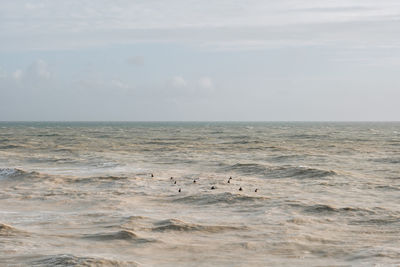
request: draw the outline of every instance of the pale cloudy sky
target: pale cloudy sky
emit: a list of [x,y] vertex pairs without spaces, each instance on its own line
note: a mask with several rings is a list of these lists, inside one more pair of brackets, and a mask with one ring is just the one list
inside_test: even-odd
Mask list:
[[400,120],[400,0],[221,0],[217,1],[181,0],[62,0],[0,0],[0,120],[228,120]]

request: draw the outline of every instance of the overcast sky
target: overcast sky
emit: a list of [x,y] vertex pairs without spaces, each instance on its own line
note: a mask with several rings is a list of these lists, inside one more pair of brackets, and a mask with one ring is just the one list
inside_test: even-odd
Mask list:
[[0,120],[106,120],[128,121],[199,120],[323,121],[362,120],[400,120],[400,0],[220,0],[216,1],[192,0],[0,0]]

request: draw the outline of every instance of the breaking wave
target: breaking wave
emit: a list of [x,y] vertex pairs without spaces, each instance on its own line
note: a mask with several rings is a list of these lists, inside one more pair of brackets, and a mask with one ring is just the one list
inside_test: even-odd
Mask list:
[[0,178],[14,178],[32,176],[36,176],[40,174],[37,172],[29,172],[16,168],[0,168]]
[[21,235],[27,235],[27,232],[20,230],[9,225],[0,223],[0,237],[11,237]]

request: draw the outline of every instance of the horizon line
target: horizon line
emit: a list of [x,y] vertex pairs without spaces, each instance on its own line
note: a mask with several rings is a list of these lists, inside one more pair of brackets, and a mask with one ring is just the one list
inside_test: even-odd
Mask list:
[[118,123],[192,123],[196,122],[201,123],[208,123],[213,122],[217,123],[238,122],[238,123],[245,122],[259,122],[263,123],[282,122],[288,123],[293,122],[298,122],[333,123],[337,122],[342,123],[350,122],[348,123],[371,122],[377,123],[382,122],[391,122],[393,123],[400,122],[400,120],[0,120],[0,123],[39,123],[43,122],[54,123],[58,123],[62,122],[69,123],[88,123],[95,122]]

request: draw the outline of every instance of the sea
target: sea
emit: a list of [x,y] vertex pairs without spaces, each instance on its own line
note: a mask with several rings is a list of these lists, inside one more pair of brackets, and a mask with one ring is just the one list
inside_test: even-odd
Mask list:
[[0,266],[400,266],[400,122],[0,122]]

